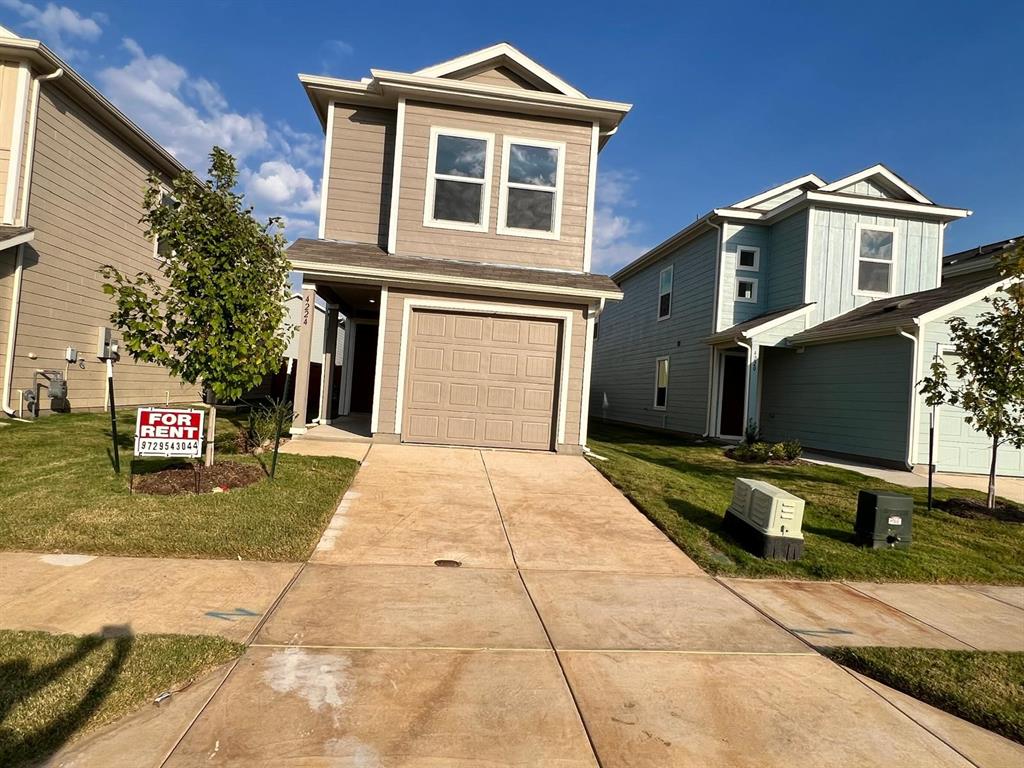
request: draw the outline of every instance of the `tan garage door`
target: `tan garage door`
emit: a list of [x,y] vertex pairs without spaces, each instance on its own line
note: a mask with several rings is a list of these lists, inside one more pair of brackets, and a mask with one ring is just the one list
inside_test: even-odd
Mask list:
[[412,313],[408,342],[402,439],[411,442],[552,450],[560,335],[560,322],[552,320],[419,310]]

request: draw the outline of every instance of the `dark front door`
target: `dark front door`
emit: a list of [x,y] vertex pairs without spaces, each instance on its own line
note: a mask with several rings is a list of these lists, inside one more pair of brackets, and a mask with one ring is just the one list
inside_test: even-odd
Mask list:
[[350,409],[351,413],[368,413],[372,411],[378,329],[378,325],[364,324],[354,324],[356,331],[352,363],[353,367]]
[[720,434],[728,436],[741,436],[745,433],[743,420],[746,383],[746,360],[744,356],[734,355],[727,355],[723,357],[721,401]]

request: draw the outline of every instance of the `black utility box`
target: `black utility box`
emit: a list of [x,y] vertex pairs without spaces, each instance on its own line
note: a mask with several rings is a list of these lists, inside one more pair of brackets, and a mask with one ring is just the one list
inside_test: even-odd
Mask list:
[[909,549],[912,539],[912,522],[913,500],[910,496],[885,491],[859,490],[855,528],[855,535],[857,544],[874,548],[892,548]]

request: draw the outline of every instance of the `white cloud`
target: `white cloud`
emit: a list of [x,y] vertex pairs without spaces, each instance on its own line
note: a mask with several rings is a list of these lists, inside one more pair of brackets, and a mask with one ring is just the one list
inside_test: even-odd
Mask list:
[[183,163],[197,170],[205,169],[208,155],[214,145],[223,147],[241,161],[247,157],[270,146],[269,130],[258,112],[245,114],[229,111],[227,102],[217,86],[204,78],[192,79],[184,67],[159,54],[149,56],[134,40],[126,39],[122,42],[132,59],[122,67],[109,67],[100,71],[99,78],[104,94],[155,137]]
[[244,174],[243,182],[247,192],[257,204],[261,203],[286,213],[311,214],[318,213],[320,208],[320,195],[308,173],[284,160],[270,160],[262,163],[257,171]]
[[649,247],[637,238],[644,228],[627,211],[635,205],[632,196],[632,188],[637,178],[633,174],[612,169],[608,171],[599,171],[594,224],[593,269],[598,272],[613,272],[647,251]]
[[47,45],[69,60],[85,58],[86,50],[77,47],[77,42],[91,43],[97,41],[102,34],[101,24],[107,20],[103,14],[97,14],[87,17],[68,7],[49,3],[42,8],[20,0],[0,0],[0,6],[13,11],[24,20],[24,28],[40,38]]
[[354,48],[352,44],[342,40],[335,39],[326,41],[320,44],[321,62],[321,67],[324,72],[328,72],[343,61],[349,59],[354,53]]

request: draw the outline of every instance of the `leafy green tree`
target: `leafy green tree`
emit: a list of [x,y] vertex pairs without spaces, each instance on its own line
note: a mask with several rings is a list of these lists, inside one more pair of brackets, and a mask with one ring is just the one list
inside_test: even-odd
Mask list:
[[147,225],[147,235],[158,242],[160,281],[147,271],[129,277],[108,264],[99,270],[105,279],[104,291],[114,297],[115,307],[110,319],[122,332],[122,345],[135,360],[159,364],[184,381],[204,387],[210,405],[206,465],[212,464],[216,402],[239,397],[279,366],[286,347],[287,334],[283,332],[288,265],[279,218],[258,222],[235,189],[239,173],[233,156],[217,146],[212,150],[208,184],[200,182],[191,172],[178,176],[168,191],[157,176],[151,176],[144,197],[144,213],[141,222]]
[[921,391],[930,407],[946,403],[963,408],[966,422],[992,440],[987,507],[994,509],[997,457],[1000,446],[1009,445],[1019,449],[1024,447],[1024,243],[1000,254],[998,266],[1000,273],[1010,281],[985,301],[990,306],[972,325],[962,317],[953,317],[948,322],[951,332],[951,343],[958,360],[952,364],[958,381],[950,382],[949,372],[942,360],[936,358],[931,367],[931,375],[922,380]]

